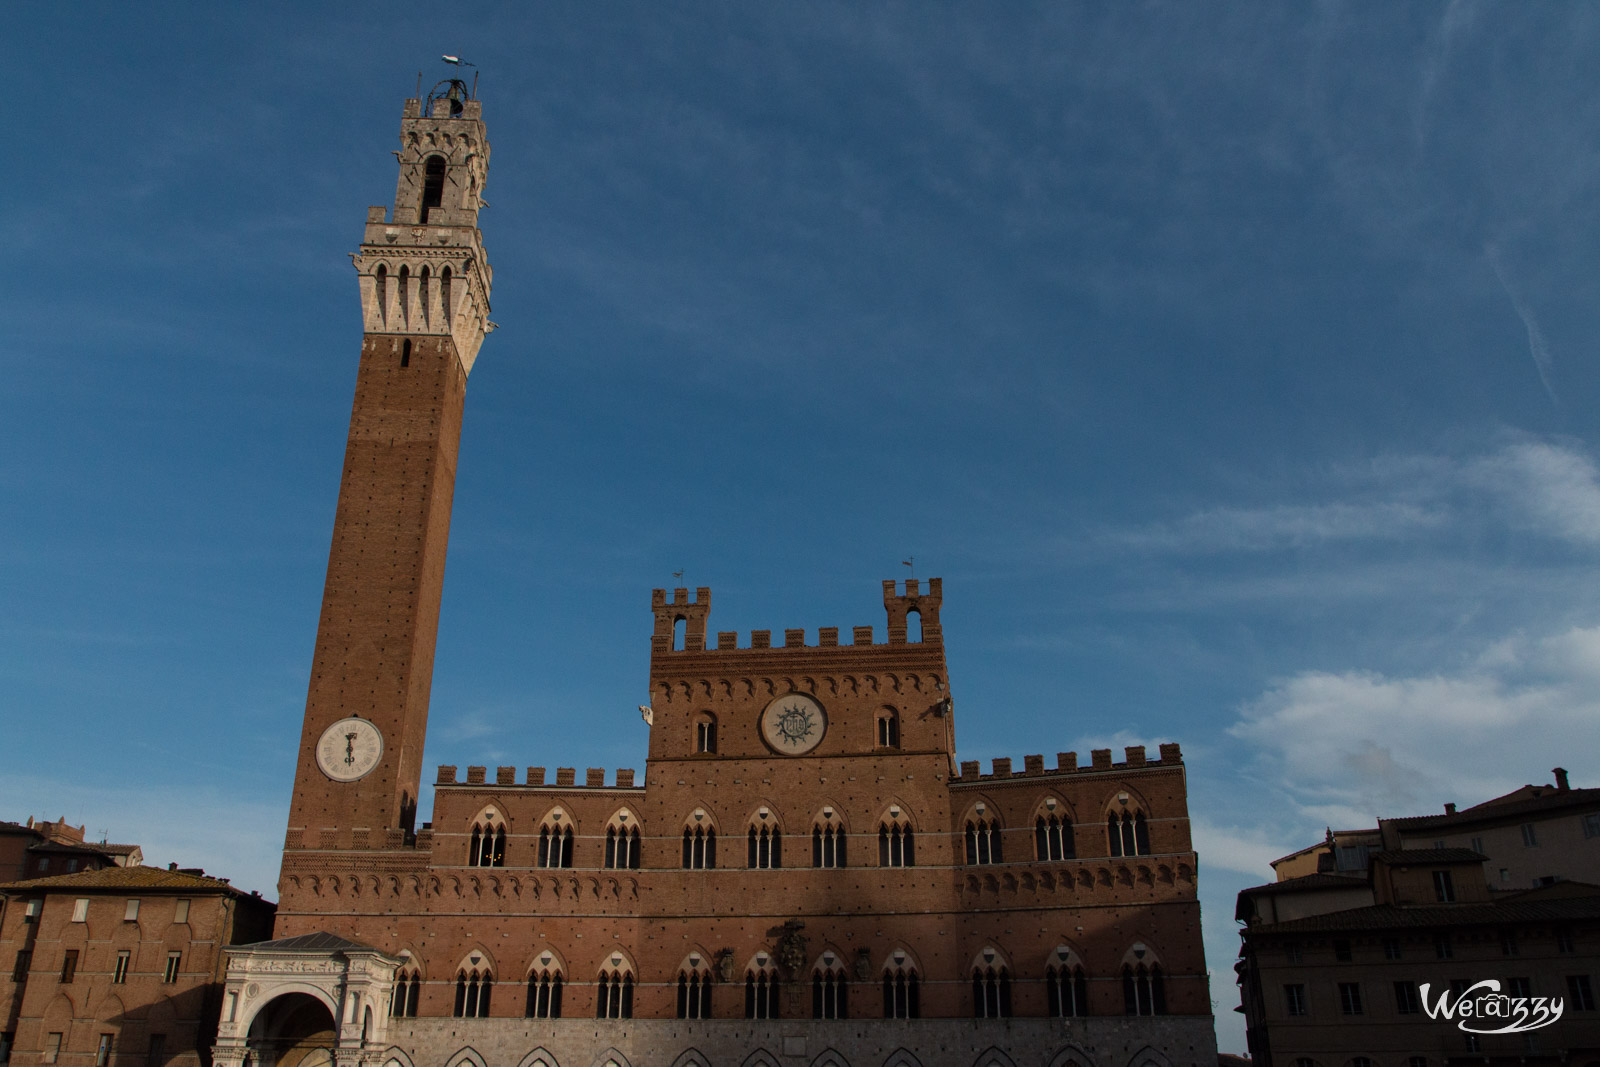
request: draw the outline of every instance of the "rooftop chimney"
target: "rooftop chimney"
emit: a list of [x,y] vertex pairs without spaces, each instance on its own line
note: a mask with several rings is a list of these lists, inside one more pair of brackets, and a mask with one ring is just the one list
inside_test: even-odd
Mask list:
[[1454,815],[1457,811],[1457,804],[1453,802],[1448,802],[1444,805],[1445,813],[1448,815]]
[[1569,791],[1568,771],[1565,768],[1557,767],[1552,770],[1555,778],[1558,791]]

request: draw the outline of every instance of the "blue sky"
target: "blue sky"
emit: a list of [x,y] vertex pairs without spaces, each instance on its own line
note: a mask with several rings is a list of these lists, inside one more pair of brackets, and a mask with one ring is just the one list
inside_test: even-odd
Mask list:
[[361,334],[352,268],[366,206],[390,198],[400,103],[449,51],[478,63],[493,154],[482,224],[495,273],[494,320],[469,389],[425,763],[642,767],[650,592],[677,572],[714,590],[713,629],[879,625],[881,578],[939,575],[962,759],[1179,740],[1187,757],[1222,1047],[1242,1046],[1231,979],[1233,893],[1270,876],[1266,861],[1339,826],[1473,802],[1566,766],[1591,785],[1600,744],[1600,474],[1597,8],[1591,5],[618,5],[480,5],[467,25],[436,5],[62,6],[14,10],[0,52],[13,74],[0,354],[0,694],[8,754],[0,817],[59,816],[272,892]]

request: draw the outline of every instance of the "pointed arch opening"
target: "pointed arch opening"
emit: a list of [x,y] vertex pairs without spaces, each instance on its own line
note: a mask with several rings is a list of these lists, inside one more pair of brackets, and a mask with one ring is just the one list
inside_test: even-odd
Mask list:
[[433,210],[441,207],[446,173],[446,162],[443,156],[435,154],[428,156],[424,163],[424,175],[422,195],[419,207],[419,222],[427,225]]
[[684,869],[714,869],[716,865],[716,830],[713,822],[704,809],[696,809],[690,816],[683,831],[682,850],[682,865]]
[[602,965],[597,981],[596,1018],[633,1018],[633,996],[635,981],[633,963],[621,952],[614,952]]
[[556,808],[546,815],[540,826],[537,859],[537,866],[548,869],[572,868],[575,831],[569,816],[560,808]]
[[1059,945],[1049,956],[1045,970],[1048,1015],[1053,1018],[1070,1018],[1088,1016],[1087,975],[1080,958],[1069,946]]
[[915,834],[909,817],[899,805],[892,805],[880,820],[879,833],[879,867],[909,867],[915,865]]
[[562,1006],[565,977],[562,962],[553,952],[546,950],[537,957],[528,974],[525,1009],[525,1018],[561,1018]]
[[767,951],[757,953],[747,965],[745,976],[745,1019],[775,1019],[780,1017],[780,977],[776,961]]
[[842,868],[847,866],[847,851],[848,835],[846,826],[841,814],[831,805],[827,805],[814,817],[812,833],[812,867],[817,868]]
[[751,816],[747,830],[747,869],[777,869],[782,867],[782,849],[783,837],[779,821],[771,808],[764,805]]
[[1042,862],[1051,862],[1076,858],[1076,853],[1072,819],[1065,804],[1056,796],[1045,797],[1036,810],[1034,822],[1034,843],[1036,859]]
[[677,1019],[706,1019],[712,1017],[711,1004],[711,970],[708,959],[703,953],[690,953],[680,966],[677,978]]
[[885,965],[882,977],[883,993],[883,1018],[911,1019],[920,1018],[920,974],[914,959],[904,949],[896,949],[890,956]]
[[640,865],[640,853],[641,835],[636,816],[630,810],[624,809],[615,813],[607,823],[604,865],[607,869],[638,869]]
[[824,951],[813,966],[811,980],[812,1017],[816,1019],[848,1019],[848,971],[840,954],[830,949]]
[[971,976],[974,1018],[1007,1018],[1012,1015],[1010,967],[1005,957],[994,946],[986,946],[971,964]]

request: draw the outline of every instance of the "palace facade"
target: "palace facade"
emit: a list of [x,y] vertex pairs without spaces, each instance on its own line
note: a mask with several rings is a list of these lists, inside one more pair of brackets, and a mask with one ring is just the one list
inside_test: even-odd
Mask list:
[[643,771],[505,766],[437,769],[432,821],[416,826],[436,630],[466,381],[487,332],[492,275],[476,220],[490,152],[479,101],[457,81],[404,105],[395,206],[371,208],[357,265],[365,330],[283,858],[275,940],[231,951],[214,1058],[219,1066],[586,1067],[645,1065],[1190,1065],[1216,1062],[1181,750],[1069,753],[994,761],[989,773],[956,758],[955,707],[943,649],[941,580],[883,583],[884,627],[709,634],[711,590],[655,590],[651,601],[649,743]]

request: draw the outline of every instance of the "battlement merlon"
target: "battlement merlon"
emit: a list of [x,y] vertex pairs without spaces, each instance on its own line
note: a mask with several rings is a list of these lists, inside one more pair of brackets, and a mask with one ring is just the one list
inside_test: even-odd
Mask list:
[[[849,641],[840,644],[840,627],[820,627],[815,645],[808,645],[804,628],[784,629],[781,645],[774,645],[772,630],[750,630],[749,641],[741,647],[738,631],[718,631],[714,645],[707,642],[711,589],[699,586],[692,600],[687,588],[675,588],[669,600],[666,589],[652,589],[652,676],[701,669],[708,658],[769,661],[781,658],[811,661],[847,649],[853,657],[887,652],[901,655],[924,665],[931,662],[943,663],[942,629],[939,617],[942,600],[942,579],[932,578],[925,592],[916,578],[905,581],[904,592],[894,580],[883,581],[884,605],[887,617],[887,643],[873,644],[873,626],[853,626]],[[920,623],[920,641],[908,638],[908,618],[915,613]],[[677,623],[684,623],[681,639],[676,633]],[[894,658],[878,654],[875,659]]]

